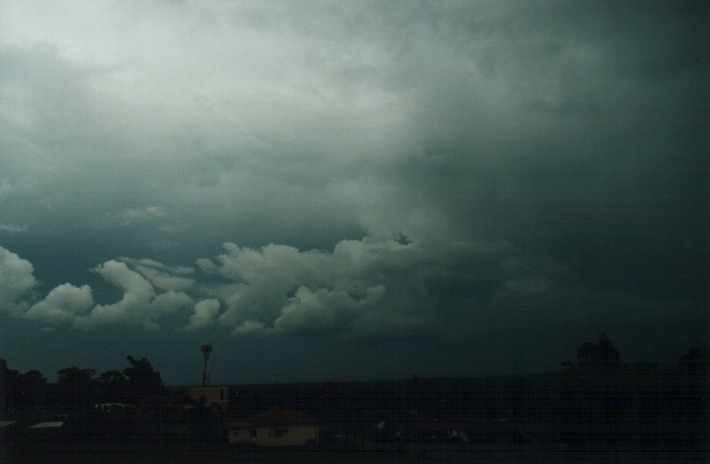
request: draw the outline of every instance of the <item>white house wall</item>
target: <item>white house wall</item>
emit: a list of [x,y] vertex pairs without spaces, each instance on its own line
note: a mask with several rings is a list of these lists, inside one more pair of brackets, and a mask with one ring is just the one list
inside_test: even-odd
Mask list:
[[[232,444],[250,444],[267,447],[292,446],[299,446],[318,443],[318,425],[291,425],[289,426],[257,427],[255,428],[236,428],[229,431],[229,442]],[[252,436],[252,430],[256,430],[256,436]]]

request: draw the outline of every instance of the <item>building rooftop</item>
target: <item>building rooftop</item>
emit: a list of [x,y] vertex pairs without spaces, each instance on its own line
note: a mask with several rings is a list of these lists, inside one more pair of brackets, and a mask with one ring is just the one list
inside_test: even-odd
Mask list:
[[250,418],[240,418],[229,421],[228,427],[233,428],[240,428],[261,427],[278,426],[295,425],[314,424],[318,422],[318,419],[300,411],[288,408],[273,408]]
[[41,422],[28,427],[30,429],[40,429],[55,428],[59,428],[63,426],[64,422],[65,421],[49,421],[45,422]]
[[317,419],[300,411],[288,408],[273,408],[271,409],[259,414],[253,418],[253,422],[257,425],[261,426],[311,424],[318,422]]

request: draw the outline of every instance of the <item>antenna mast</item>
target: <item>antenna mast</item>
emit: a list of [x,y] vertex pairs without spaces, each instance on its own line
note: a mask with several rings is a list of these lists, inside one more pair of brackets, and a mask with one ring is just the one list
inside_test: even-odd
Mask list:
[[211,386],[210,370],[209,363],[210,354],[212,351],[212,344],[206,344],[201,346],[201,350],[204,356],[204,366],[202,382],[202,386]]

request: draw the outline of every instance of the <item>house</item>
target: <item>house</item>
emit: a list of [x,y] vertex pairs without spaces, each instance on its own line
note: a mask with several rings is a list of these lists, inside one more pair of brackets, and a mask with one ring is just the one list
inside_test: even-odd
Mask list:
[[136,406],[131,404],[121,403],[97,403],[93,406],[95,410],[104,414],[108,417],[116,418],[121,417],[125,417],[136,411]]
[[50,442],[55,443],[59,443],[63,441],[64,437],[64,431],[63,427],[65,421],[48,421],[37,423],[26,428],[26,435],[30,443]]
[[428,441],[452,443],[468,443],[469,439],[466,433],[464,424],[458,423],[453,421],[436,419],[420,419],[416,422],[416,426],[419,437],[422,441]]
[[191,387],[187,388],[187,395],[193,400],[199,403],[205,402],[208,405],[213,405],[219,407],[223,412],[227,411],[229,403],[229,395],[228,388],[224,386],[203,386],[199,387]]
[[[0,453],[5,449],[7,443],[13,440],[13,436],[12,434],[17,427],[18,421],[0,420]],[[1,459],[0,462],[4,462]],[[0,454],[0,459],[2,456]]]
[[266,447],[296,446],[313,445],[318,444],[319,430],[318,420],[300,411],[289,409],[273,408],[250,419],[227,422],[229,444],[249,444]]

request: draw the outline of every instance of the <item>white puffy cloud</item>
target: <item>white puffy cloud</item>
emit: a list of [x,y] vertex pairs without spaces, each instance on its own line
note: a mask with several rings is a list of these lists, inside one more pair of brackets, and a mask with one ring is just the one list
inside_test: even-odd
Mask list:
[[229,243],[224,245],[226,253],[213,260],[200,259],[198,265],[208,276],[217,277],[227,282],[210,285],[211,295],[224,301],[226,309],[219,318],[219,325],[233,331],[235,335],[260,334],[301,336],[318,334],[339,333],[348,338],[365,339],[385,339],[406,337],[415,334],[446,339],[449,325],[469,324],[472,312],[491,311],[487,306],[496,291],[508,291],[503,283],[511,278],[503,272],[491,273],[490,268],[497,268],[515,252],[506,242],[420,244],[400,238],[387,240],[367,237],[361,240],[346,240],[337,244],[332,251],[318,250],[303,251],[283,245],[269,245],[256,250]]
[[167,215],[165,208],[157,206],[147,206],[140,208],[131,208],[123,210],[120,215],[123,222],[126,225],[158,219],[166,217]]
[[28,231],[28,226],[26,225],[6,224],[0,223],[0,232],[17,233],[23,233]]
[[[183,312],[187,313],[194,304],[193,297],[179,290],[193,286],[192,279],[184,277],[193,273],[192,268],[167,266],[155,261],[124,258],[108,261],[94,269],[104,280],[122,291],[122,298],[118,302],[110,304],[95,304],[91,287],[87,285],[77,286],[67,283],[55,287],[41,300],[30,306],[27,301],[30,291],[39,285],[33,275],[33,264],[0,246],[0,311],[9,312],[12,316],[24,318],[55,326],[64,324],[85,330],[116,325],[137,325],[153,329],[160,327],[160,322]],[[213,303],[219,304],[218,300],[206,300],[209,311]],[[131,269],[127,263],[132,264],[137,270]]]
[[76,318],[74,322],[75,326],[82,329],[91,329],[97,327],[116,324],[124,324],[141,325],[146,328],[154,329],[159,327],[158,320],[165,316],[189,307],[192,303],[192,298],[183,292],[176,292],[172,290],[158,294],[148,280],[138,272],[129,268],[126,263],[115,260],[111,260],[97,267],[93,270],[101,275],[105,280],[123,291],[122,299],[116,303],[103,305],[97,305],[87,314]]
[[610,297],[588,287],[571,266],[552,257],[525,254],[505,241],[493,241],[417,242],[402,236],[391,239],[368,237],[358,240],[343,240],[329,250],[301,251],[293,247],[274,245],[253,249],[230,243],[224,245],[225,252],[213,260],[199,259],[198,266],[211,281],[195,284],[224,305],[217,324],[236,335],[309,336],[333,334],[352,340],[386,341],[406,339],[433,340],[439,343],[465,344],[511,330],[534,326],[539,327],[590,319],[600,306],[610,303]]
[[193,274],[194,270],[188,267],[172,267],[156,261],[148,259],[142,259],[138,260],[122,257],[120,261],[130,264],[156,288],[160,290],[170,290],[177,291],[184,290],[190,287],[194,284],[194,279],[187,277]]
[[115,260],[110,260],[92,270],[99,274],[107,281],[124,291],[124,300],[149,300],[155,296],[155,292],[149,281],[136,272],[132,270],[124,263]]
[[234,335],[239,336],[243,335],[254,336],[266,334],[273,332],[273,329],[267,329],[264,323],[262,322],[251,320],[247,320],[242,323],[235,328],[233,332]]
[[34,270],[33,265],[28,261],[21,258],[16,254],[0,246],[0,312],[5,312],[16,313],[26,305],[19,299],[24,296],[38,284],[33,274]]
[[[508,332],[534,327],[538,330],[556,324],[569,324],[601,316],[618,321],[648,320],[650,310],[657,320],[670,320],[698,313],[696,306],[644,300],[634,296],[605,295],[586,286],[569,265],[550,257],[524,254],[505,241],[417,242],[401,235],[391,239],[368,237],[358,240],[342,240],[330,250],[299,250],[294,247],[273,244],[257,249],[226,243],[222,254],[213,259],[198,259],[199,273],[188,267],[167,266],[155,260],[123,258],[107,261],[94,269],[105,281],[123,292],[119,302],[95,304],[89,285],[75,286],[65,282],[29,308],[23,298],[36,284],[31,263],[6,250],[0,248],[0,286],[4,310],[48,326],[68,325],[83,330],[106,330],[116,326],[131,326],[145,329],[224,330],[240,337],[337,337],[348,341],[381,343],[397,340],[417,340],[421,343],[460,344],[493,340]],[[621,312],[598,309],[625,306]]]
[[334,274],[333,262],[327,253],[315,251],[301,252],[293,247],[281,245],[269,245],[257,250],[242,247],[229,243],[224,245],[227,253],[217,257],[218,264],[203,260],[198,263],[205,272],[212,273],[234,282],[225,288],[230,293],[225,296],[226,310],[219,318],[220,325],[233,328],[248,320],[263,321],[267,319],[272,322],[279,314],[288,297],[300,286],[318,287],[328,285]]
[[97,267],[93,270],[103,277],[106,281],[119,288],[123,291],[123,297],[119,302],[112,304],[95,306],[90,313],[75,320],[75,325],[80,328],[88,329],[98,326],[134,321],[149,320],[144,313],[146,308],[155,296],[155,292],[150,282],[138,273],[129,269],[126,264],[115,260],[111,260]]
[[207,328],[212,326],[215,324],[217,316],[221,307],[219,300],[215,299],[206,299],[195,304],[194,309],[194,313],[190,316],[188,324],[186,328],[191,331]]
[[193,298],[183,292],[178,292],[170,290],[159,294],[151,301],[149,306],[146,308],[150,318],[153,319],[157,319],[163,316],[173,314],[181,311],[190,307],[194,304]]
[[355,298],[343,289],[331,290],[320,288],[314,291],[304,287],[300,287],[295,294],[281,310],[281,314],[274,322],[274,327],[278,333],[305,335],[338,332],[347,328],[354,319],[362,318],[366,311],[374,306],[386,291],[383,285],[367,288],[366,294],[361,298]]
[[72,323],[76,317],[84,315],[93,305],[93,300],[91,288],[87,285],[79,287],[66,283],[55,288],[41,301],[33,305],[24,315],[26,318],[40,321],[47,324],[56,325],[64,323]]

